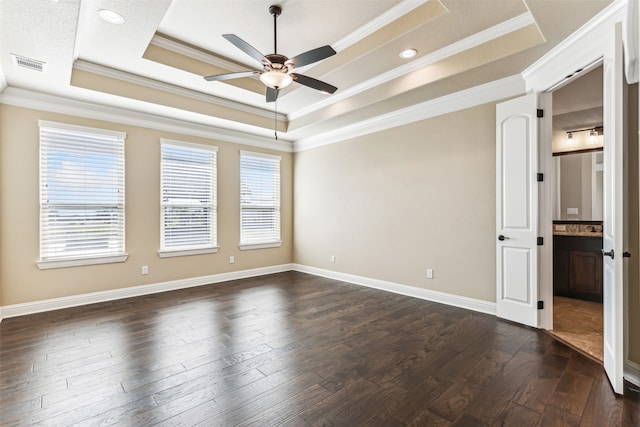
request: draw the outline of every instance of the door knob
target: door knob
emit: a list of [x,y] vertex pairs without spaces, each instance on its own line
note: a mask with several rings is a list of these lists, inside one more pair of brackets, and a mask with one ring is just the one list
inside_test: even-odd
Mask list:
[[610,259],[614,259],[614,250],[612,249],[609,251],[608,252],[603,249],[602,248],[602,252],[603,256],[608,256],[612,258]]
[[498,240],[502,241],[507,240],[510,238],[503,235],[499,235],[498,238]]

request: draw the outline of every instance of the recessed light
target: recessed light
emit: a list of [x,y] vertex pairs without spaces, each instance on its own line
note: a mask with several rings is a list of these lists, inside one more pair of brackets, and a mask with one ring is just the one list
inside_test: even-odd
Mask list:
[[410,49],[406,49],[400,52],[399,56],[404,59],[408,59],[413,57],[417,55],[417,50],[412,48]]
[[101,9],[99,12],[99,16],[106,22],[113,24],[122,24],[124,23],[124,19],[121,15],[116,12],[112,10],[106,9]]

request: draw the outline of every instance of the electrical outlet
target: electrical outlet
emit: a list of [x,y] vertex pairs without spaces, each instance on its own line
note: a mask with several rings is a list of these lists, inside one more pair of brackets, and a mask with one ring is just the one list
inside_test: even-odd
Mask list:
[[331,263],[335,263],[335,255],[332,255],[330,259],[331,259]]
[[427,269],[427,278],[429,279],[433,279],[433,269]]
[[234,256],[230,256],[229,258],[229,262],[230,264],[234,264],[235,262],[235,258]]
[[149,273],[149,267],[145,265],[146,266],[142,266],[141,270],[141,274],[144,275],[150,274]]

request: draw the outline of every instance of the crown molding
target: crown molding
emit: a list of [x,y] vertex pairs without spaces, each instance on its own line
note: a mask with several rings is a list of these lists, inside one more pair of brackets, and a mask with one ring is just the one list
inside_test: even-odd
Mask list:
[[427,101],[372,118],[335,130],[300,139],[294,142],[294,152],[299,152],[339,142],[348,139],[396,127],[431,118],[468,108],[524,94],[525,90],[525,85],[521,75],[515,75]]
[[17,88],[9,87],[0,96],[0,103],[4,104],[80,117],[106,121],[187,135],[194,136],[286,152],[292,152],[292,142],[285,140],[278,140],[234,130],[220,128],[213,125],[191,121],[179,120],[168,116],[141,112],[120,107],[114,107],[47,94]]
[[597,62],[603,55],[608,38],[608,33],[613,23],[624,21],[626,12],[627,0],[616,0],[568,37],[562,41],[521,73],[526,83],[527,92],[545,92],[551,87],[560,87],[563,80],[574,74],[578,70],[589,64]]
[[196,60],[216,66],[232,72],[245,71],[246,67],[242,67],[238,64],[215,55],[172,39],[166,37],[161,34],[155,34],[150,43],[150,44]]
[[[225,99],[167,83],[115,69],[82,60],[76,60],[73,66],[74,69],[91,73],[137,85],[163,91],[172,94],[197,100],[259,116],[267,118],[274,118],[274,113],[272,111]],[[286,115],[279,113],[277,116],[279,121],[287,122],[288,120]]]
[[420,6],[428,2],[430,0],[405,0],[387,11],[336,42],[332,43],[333,48],[338,52],[347,48],[363,39],[373,33],[379,30]]
[[535,19],[529,11],[463,39],[406,64],[381,74],[373,78],[350,87],[339,92],[326,99],[289,114],[289,121],[295,120],[323,108],[356,95],[360,93],[430,65],[488,42],[497,38],[513,32],[535,23]]

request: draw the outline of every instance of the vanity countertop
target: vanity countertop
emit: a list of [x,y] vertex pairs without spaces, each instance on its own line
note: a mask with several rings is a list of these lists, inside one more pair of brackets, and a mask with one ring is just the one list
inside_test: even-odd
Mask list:
[[558,231],[554,230],[553,235],[558,236],[572,236],[593,237],[602,237],[603,233],[598,231],[594,232],[588,231],[577,231],[579,232],[573,231],[574,232],[568,231]]
[[594,237],[602,237],[603,233],[602,224],[596,224],[564,223],[553,223],[553,235],[564,236],[571,236]]

